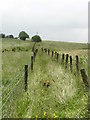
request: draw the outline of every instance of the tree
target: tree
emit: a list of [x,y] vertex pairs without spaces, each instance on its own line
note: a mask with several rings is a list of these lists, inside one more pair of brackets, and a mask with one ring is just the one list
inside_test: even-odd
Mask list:
[[0,36],[0,38],[5,38],[5,34],[1,33]]
[[7,36],[10,38],[14,38],[14,36],[12,35]]
[[40,36],[36,35],[32,37],[31,40],[33,42],[41,42],[42,41]]
[[14,36],[12,35],[7,35],[6,38],[14,38]]
[[27,40],[25,39],[30,37],[29,36],[26,32],[22,31],[19,33],[19,38],[22,40]]

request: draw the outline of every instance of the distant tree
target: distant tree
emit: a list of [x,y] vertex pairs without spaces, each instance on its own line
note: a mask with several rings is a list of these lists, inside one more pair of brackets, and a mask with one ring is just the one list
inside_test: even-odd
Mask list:
[[5,34],[1,33],[0,36],[0,38],[5,38]]
[[14,36],[12,35],[7,35],[6,38],[14,38]]
[[26,32],[22,31],[19,33],[19,38],[22,40],[27,40],[25,39],[30,37],[29,36]]
[[42,41],[40,36],[38,35],[36,35],[32,37],[31,40],[33,42],[41,42]]
[[8,38],[14,38],[14,36],[12,35],[8,35]]
[[15,37],[15,39],[18,39],[18,37]]

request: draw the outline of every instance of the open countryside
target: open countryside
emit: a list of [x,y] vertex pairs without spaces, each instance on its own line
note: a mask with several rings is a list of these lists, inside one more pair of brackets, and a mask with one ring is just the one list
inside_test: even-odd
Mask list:
[[29,40],[20,40],[12,38],[2,38],[2,93],[0,96],[0,101],[3,100],[0,103],[0,111],[2,111],[2,118],[88,118],[88,44],[80,43],[61,42],[51,41],[33,42]]

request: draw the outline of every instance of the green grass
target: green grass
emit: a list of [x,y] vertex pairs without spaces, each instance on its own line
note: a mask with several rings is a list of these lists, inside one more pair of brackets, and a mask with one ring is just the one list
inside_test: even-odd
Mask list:
[[[35,60],[34,67],[33,71],[29,71],[28,80],[28,89],[26,93],[24,90],[24,76],[22,79],[15,89],[3,110],[3,117],[10,118],[38,118],[36,117],[43,118],[56,118],[54,117],[63,118],[87,118],[88,116],[88,93],[86,90],[80,74],[76,74],[76,70],[75,63],[73,60],[73,72],[71,73],[68,63],[68,67],[65,71],[65,66],[61,64],[61,58],[62,53],[69,53],[70,56],[71,54],[74,60],[75,60],[75,55],[79,55],[80,63],[80,69],[85,68],[87,76],[88,74],[88,48],[87,44],[75,43],[58,42],[44,41],[45,42],[38,43],[36,44],[36,48],[40,49],[39,50]],[[2,91],[11,83],[13,79],[24,66],[26,64],[30,64],[31,55],[33,55],[32,50],[33,43],[29,41],[24,41],[12,39],[3,39],[2,42],[2,50],[7,49],[8,51],[3,52],[2,55]],[[51,50],[58,51],[60,55],[59,56],[59,62],[56,61],[55,58],[52,58],[45,53],[43,52],[42,54],[41,50],[42,46],[44,48],[48,48]],[[4,98],[9,91],[11,91],[14,86],[18,81],[24,73],[24,68],[22,73],[7,90],[2,97]],[[50,86],[47,88],[43,85],[46,79],[50,81]],[[15,48],[15,51],[12,51],[13,48]],[[5,102],[4,100],[3,103]],[[11,104],[12,106],[9,105]]]

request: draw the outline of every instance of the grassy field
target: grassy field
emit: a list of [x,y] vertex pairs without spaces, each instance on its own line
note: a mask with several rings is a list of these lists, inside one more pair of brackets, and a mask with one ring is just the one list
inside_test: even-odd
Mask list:
[[[29,70],[28,81],[28,89],[26,93],[24,90],[24,65],[28,64],[29,66],[31,57],[33,55],[32,50],[34,43],[29,41],[24,41],[12,39],[3,39],[2,42],[2,51],[4,51],[2,54],[2,92],[5,91],[2,96],[2,104],[5,104],[2,109],[2,117],[5,118],[87,118],[88,116],[88,93],[85,88],[80,72],[79,73],[79,74],[76,73],[75,60],[75,55],[79,55],[79,59],[80,69],[83,68],[85,69],[87,76],[88,74],[88,46],[87,44],[75,43],[57,42],[45,41],[36,44],[35,48],[37,48],[38,52],[34,63],[34,67],[33,72]],[[69,63],[67,69],[65,69],[65,66],[61,64],[61,61],[62,53],[72,55],[73,61],[73,71],[72,74],[69,67]],[[47,55],[46,53],[41,51],[41,47],[56,51],[59,53],[59,59],[58,63],[53,57]],[[46,80],[47,80],[51,83],[49,87],[43,86],[43,85]],[[16,77],[18,73],[20,73],[17,78]],[[6,91],[4,90],[7,89]]]

